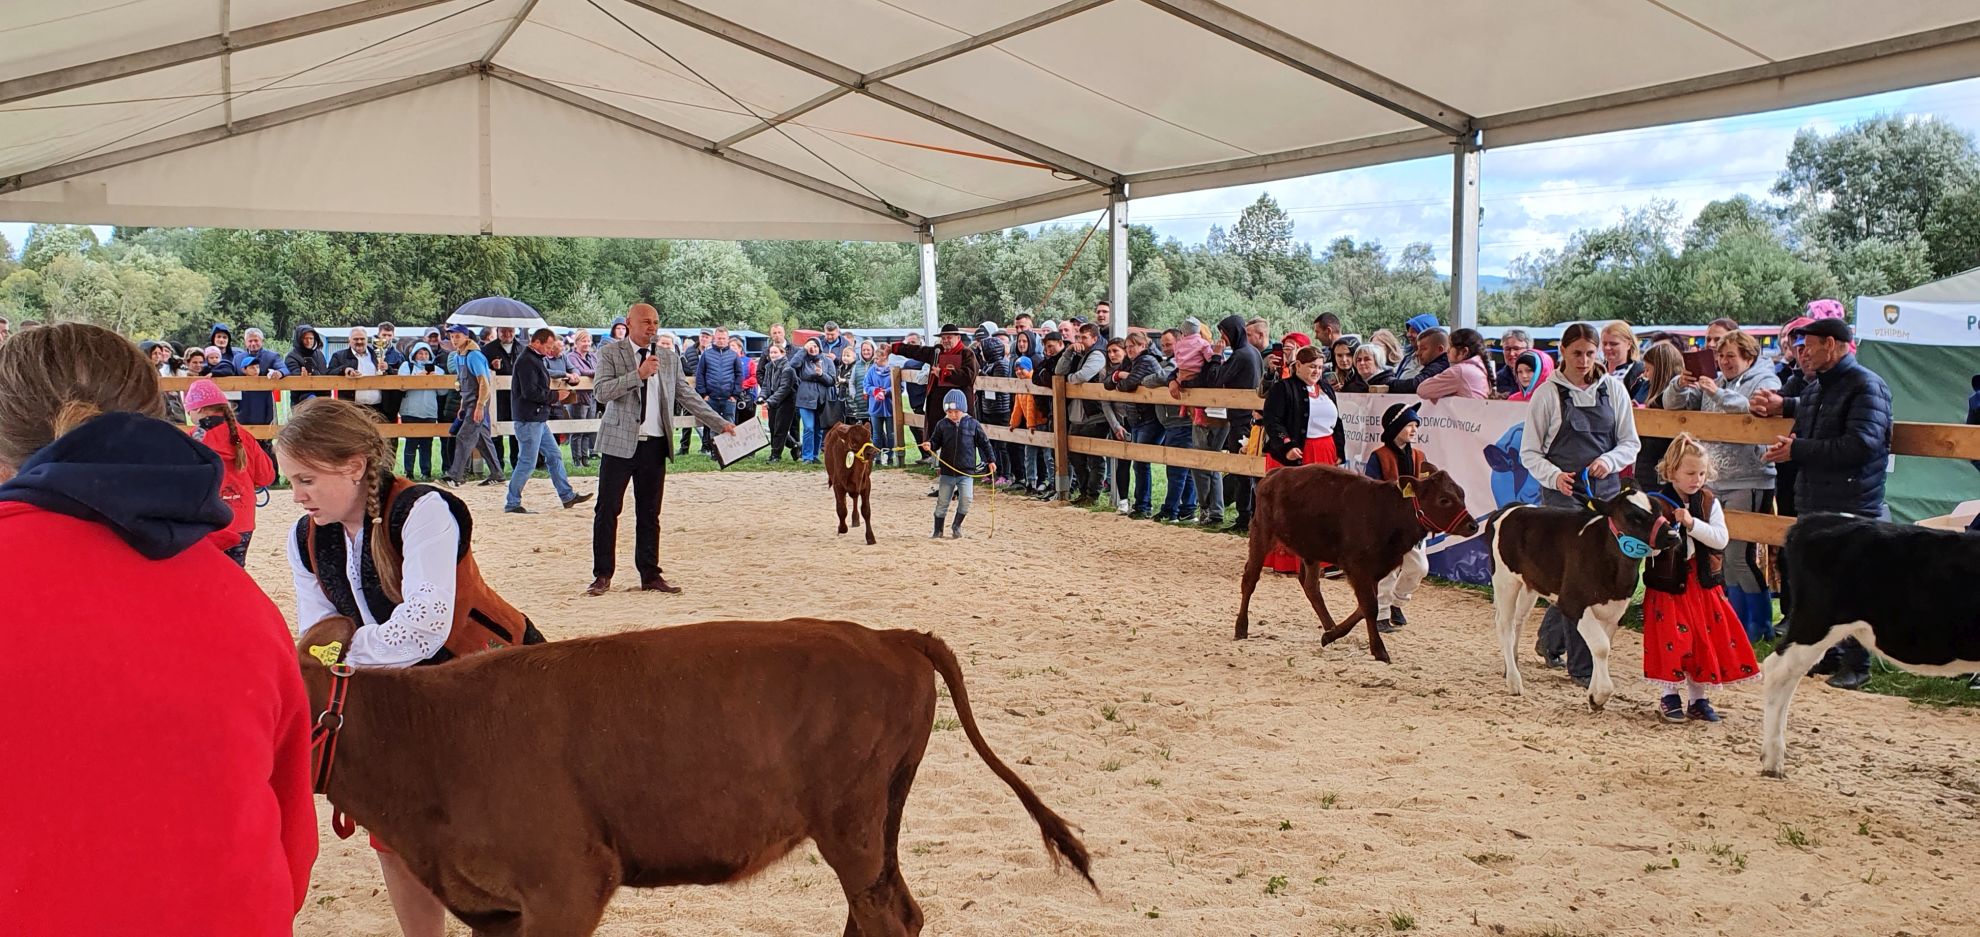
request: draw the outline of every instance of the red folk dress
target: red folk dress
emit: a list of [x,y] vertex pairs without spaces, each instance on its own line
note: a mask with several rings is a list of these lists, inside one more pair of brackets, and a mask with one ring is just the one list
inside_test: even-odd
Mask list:
[[[1337,465],[1340,461],[1333,435],[1309,436],[1302,445],[1300,465]],[[1295,554],[1281,546],[1275,545],[1265,559],[1266,567],[1281,573],[1296,574],[1300,567],[1300,560]],[[1281,463],[1268,454],[1265,458],[1267,473],[1287,466]],[[1317,384],[1308,389],[1309,398],[1318,398],[1322,392]]]
[[[1698,563],[1687,559],[1685,589],[1677,594],[1646,585],[1644,601],[1644,670],[1646,681],[1670,694],[1683,692],[1687,679],[1703,686],[1726,686],[1759,679],[1761,672],[1743,625],[1719,585],[1700,586]],[[1709,526],[1723,530],[1724,519],[1717,502],[1710,504],[1710,519],[1700,519],[1694,529]]]

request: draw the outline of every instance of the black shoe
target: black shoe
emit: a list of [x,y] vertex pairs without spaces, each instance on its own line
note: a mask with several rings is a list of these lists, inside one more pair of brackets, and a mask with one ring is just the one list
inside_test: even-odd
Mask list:
[[933,521],[933,527],[931,535],[931,539],[942,539],[943,535],[943,518],[937,516]]
[[1379,620],[1376,625],[1376,630],[1380,633],[1386,634],[1393,633],[1400,629],[1392,621],[1386,620]]
[[483,487],[505,484],[507,479],[492,474],[478,484]]
[[1400,606],[1391,606],[1391,621],[1398,627],[1403,627],[1408,624],[1406,616]]
[[1828,686],[1844,690],[1860,690],[1870,681],[1871,675],[1867,670],[1855,671],[1857,670],[1838,672],[1827,681]]
[[594,496],[591,494],[576,494],[570,499],[562,502],[563,508],[568,509],[591,500]]
[[1234,523],[1225,529],[1231,533],[1239,535],[1248,535],[1249,526],[1248,523]]
[[504,510],[505,513],[514,514],[527,514],[532,513],[522,506],[518,505],[519,506],[507,507]]
[[1129,519],[1134,520],[1147,520],[1151,515],[1147,512],[1139,510],[1133,510],[1128,515]]
[[463,480],[459,480],[449,477],[441,479],[441,484],[450,489],[458,489],[464,487],[465,483]]
[[1837,674],[1841,666],[1841,648],[1833,647],[1807,672],[1807,676],[1825,676]]

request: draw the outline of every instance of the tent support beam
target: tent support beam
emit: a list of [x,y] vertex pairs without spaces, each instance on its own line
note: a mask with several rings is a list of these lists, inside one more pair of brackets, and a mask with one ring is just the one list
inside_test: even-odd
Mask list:
[[1111,338],[1126,338],[1129,322],[1129,303],[1128,282],[1130,271],[1128,251],[1128,183],[1119,183],[1111,191],[1109,197],[1109,280],[1108,299],[1111,316]]
[[1464,112],[1226,6],[1216,0],[1142,0],[1149,5],[1285,65],[1450,136],[1465,136],[1472,118]]
[[[860,76],[859,86],[883,81],[1011,38],[1101,5],[1112,0],[1072,0],[1006,25]],[[800,105],[719,141],[716,149],[727,149],[744,140],[782,124],[852,92],[852,87],[840,86]]]
[[433,6],[451,0],[360,0],[323,10],[237,30],[224,29],[219,34],[0,82],[0,105],[211,58]]
[[924,337],[932,343],[939,329],[938,284],[936,273],[936,250],[933,225],[923,224],[919,233],[919,255],[920,287],[923,316]]
[[1111,186],[1120,174],[1009,131],[980,119],[883,82],[867,82],[859,72],[739,24],[721,18],[680,0],[625,0],[634,5],[755,52],[777,62],[903,110],[970,137],[1102,186]]
[[1030,207],[1072,197],[1094,194],[1100,190],[1089,184],[1006,202],[1002,202],[977,208],[960,211],[929,218],[929,222],[937,227],[955,224],[988,215]]
[[231,77],[231,45],[231,0],[220,0],[220,36],[224,45],[228,46],[230,50],[221,56],[220,64],[223,113],[223,124],[230,129],[234,126],[233,107],[233,89]]
[[529,17],[538,4],[540,0],[527,0],[497,40],[481,58],[478,63],[484,66],[490,64]]
[[738,152],[716,152],[714,142],[639,114],[603,102],[544,80],[497,65],[485,67],[486,73],[518,87],[646,133],[702,152],[711,156],[903,224],[918,225],[925,223],[924,219],[861,193],[854,192],[760,158]]
[[1451,291],[1448,320],[1457,328],[1476,328],[1478,324],[1478,272],[1482,135],[1474,133],[1470,138],[1458,144],[1453,155]]
[[472,64],[463,64],[243,119],[230,126],[216,126],[0,179],[0,194],[19,191],[144,160],[163,156],[239,136],[397,96],[471,75],[476,70]]

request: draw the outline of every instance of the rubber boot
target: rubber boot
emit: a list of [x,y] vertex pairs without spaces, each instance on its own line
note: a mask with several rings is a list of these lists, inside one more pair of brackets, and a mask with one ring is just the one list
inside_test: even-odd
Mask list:
[[942,536],[942,531],[944,518],[937,514],[933,519],[933,529],[931,535],[931,539],[940,539]]
[[[951,529],[951,539],[962,539],[961,529],[963,522],[967,515],[963,513],[958,513],[954,518]],[[937,526],[937,536],[939,536],[939,520]]]

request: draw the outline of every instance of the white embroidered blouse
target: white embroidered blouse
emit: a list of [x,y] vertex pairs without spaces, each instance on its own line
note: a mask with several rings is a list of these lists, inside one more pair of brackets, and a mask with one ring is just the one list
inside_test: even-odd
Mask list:
[[[345,658],[354,667],[408,667],[431,656],[441,648],[449,636],[454,615],[460,528],[444,499],[437,491],[421,495],[409,512],[403,530],[402,601],[385,622],[376,621],[363,596],[361,573],[361,539],[346,533],[346,575],[362,619]],[[294,536],[289,536],[287,550],[297,598],[297,627],[306,629],[322,619],[340,614],[311,572],[305,566]],[[326,528],[317,535],[334,533]]]

